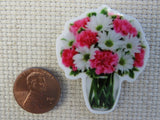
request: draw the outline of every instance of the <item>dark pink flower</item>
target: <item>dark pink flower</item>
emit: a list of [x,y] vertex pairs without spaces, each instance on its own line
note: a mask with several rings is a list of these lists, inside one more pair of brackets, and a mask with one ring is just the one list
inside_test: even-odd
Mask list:
[[135,57],[134,64],[135,67],[142,67],[144,63],[144,59],[145,53],[144,49],[141,48],[140,53],[135,53]]
[[96,69],[95,73],[96,71],[96,75],[97,73],[98,75],[104,73],[104,74],[109,73],[107,74],[112,73],[115,71],[115,68],[118,63],[118,55],[113,53],[111,52],[113,51],[100,51],[98,50],[94,53],[96,53],[94,57],[96,58],[90,60],[90,66],[91,68],[95,68]]
[[70,30],[75,36],[78,32],[78,31],[81,27],[86,28],[87,22],[91,21],[90,20],[90,19],[91,18],[87,17],[85,18],[84,18],[80,20],[75,21],[73,24],[74,25],[71,25]]
[[110,16],[115,15],[113,12],[109,12],[108,15]]
[[64,49],[62,53],[62,63],[67,67],[72,67],[73,71],[76,71],[78,69],[74,66],[76,65],[72,62],[74,62],[73,57],[76,53],[77,55],[77,53],[74,48],[69,48],[71,49]]
[[75,71],[77,70],[77,66],[76,68],[75,64],[72,65],[72,70]]
[[133,36],[133,37],[137,36],[138,33],[135,27],[132,27],[130,30],[130,34],[134,35]]
[[115,19],[113,22],[114,29],[117,33],[121,33],[121,35],[125,36],[129,34],[132,35],[133,35],[134,38],[137,34],[137,32],[136,28],[131,25],[131,23],[130,23],[126,20],[119,19]]
[[87,46],[89,49],[91,45],[96,44],[98,40],[97,37],[98,33],[97,32],[93,32],[90,30],[86,30],[84,31],[83,31],[79,34],[77,34],[76,39],[76,46],[81,46],[79,47]]

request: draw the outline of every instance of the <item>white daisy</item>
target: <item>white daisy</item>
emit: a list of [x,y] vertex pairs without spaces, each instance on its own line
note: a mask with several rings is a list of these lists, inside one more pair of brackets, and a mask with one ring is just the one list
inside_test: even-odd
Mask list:
[[122,41],[120,40],[122,36],[118,33],[116,33],[116,32],[112,30],[113,31],[109,31],[108,36],[107,33],[104,32],[104,33],[99,34],[100,39],[98,41],[99,44],[98,45],[101,49],[105,50],[109,50],[114,51],[120,47],[122,43]]
[[118,70],[116,71],[120,70],[121,72],[130,71],[128,70],[133,68],[133,66],[134,61],[131,55],[127,54],[125,54],[125,52],[120,50],[120,51],[117,52],[119,59],[119,61],[116,69]]
[[127,52],[128,52],[132,55],[136,54],[134,53],[139,53],[140,51],[141,46],[140,48],[140,46],[141,44],[138,38],[137,37],[127,36],[125,37],[124,38],[124,49],[125,47],[124,51]]
[[71,47],[73,44],[75,40],[75,39],[74,35],[70,32],[68,31],[61,39],[62,50],[63,49],[71,48]]
[[79,54],[77,54],[73,57],[75,66],[80,70],[84,71],[84,70],[89,68],[90,64],[90,60],[89,62],[90,59],[94,59],[95,51],[99,49],[98,48],[94,48],[94,46],[89,47],[91,48],[85,47],[81,47],[76,49],[77,52],[78,50]]
[[92,30],[93,32],[97,32],[98,30],[98,32],[106,30],[110,30],[108,29],[112,28],[112,19],[111,18],[99,13],[95,16],[93,16],[89,19],[91,20],[87,23],[86,27],[87,25],[88,29]]

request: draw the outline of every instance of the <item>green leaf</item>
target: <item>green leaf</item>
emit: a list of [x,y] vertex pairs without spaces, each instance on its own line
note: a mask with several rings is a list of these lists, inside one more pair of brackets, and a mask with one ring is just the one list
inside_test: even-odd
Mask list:
[[132,70],[135,71],[139,71],[139,69],[135,67],[133,67]]
[[98,47],[98,43],[96,43],[94,47],[97,48]]
[[121,76],[125,75],[124,74],[122,71],[118,70],[118,74]]
[[[86,74],[92,78],[93,79],[99,79],[100,77],[100,75],[98,75],[95,73],[95,69],[88,69],[86,72]],[[101,76],[105,76],[107,75],[101,74]]]
[[125,53],[126,56],[128,54],[129,56],[130,52],[131,51],[128,51],[126,52]]
[[80,33],[85,30],[82,26],[78,31],[78,33]]
[[135,59],[134,55],[133,57],[132,57],[134,61]]
[[86,74],[92,78],[96,77],[95,76],[95,70],[93,69],[88,69],[86,72]]
[[62,56],[63,50],[61,50],[60,52],[61,58]]
[[141,36],[141,32],[139,31],[138,30],[137,38],[140,38]]
[[63,38],[60,39],[66,41],[68,40],[64,38]]
[[141,45],[142,48],[146,48],[146,46],[145,45]]
[[124,41],[124,38],[122,37],[121,36],[120,40]]
[[120,16],[120,19],[123,19],[123,16]]
[[134,78],[134,74],[133,70],[129,70],[129,76],[130,78]]
[[107,8],[103,8],[105,9],[102,9],[100,13],[105,15],[108,16],[108,13]]
[[71,23],[70,23],[71,26],[75,24]]
[[109,33],[110,32],[105,30],[106,35],[108,36]]
[[113,20],[117,18],[117,15],[112,15],[111,17]]
[[72,71],[71,70],[70,75],[76,76],[81,72],[78,70],[74,71]]
[[88,13],[87,16],[89,17],[96,16],[98,14],[95,12],[90,12],[92,13]]
[[125,71],[124,74],[128,74],[128,71]]
[[129,20],[130,23],[134,22],[134,20]]
[[123,16],[116,15],[112,15],[111,17],[113,20],[117,18],[122,19],[123,19]]

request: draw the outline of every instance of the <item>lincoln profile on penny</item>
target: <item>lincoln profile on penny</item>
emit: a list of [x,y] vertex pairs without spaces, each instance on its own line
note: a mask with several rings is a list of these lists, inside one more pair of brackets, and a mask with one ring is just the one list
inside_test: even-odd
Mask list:
[[19,105],[25,110],[29,112],[38,114],[47,112],[53,108],[58,102],[60,97],[60,86],[58,82],[53,75],[49,72],[43,69],[37,68],[31,68],[22,72],[17,78],[14,85],[13,92],[16,100]]
[[37,109],[44,108],[42,107],[47,105],[45,104],[53,104],[52,101],[53,103],[54,99],[53,97],[48,97],[46,94],[48,87],[48,85],[47,85],[45,77],[43,76],[44,75],[38,72],[34,72],[30,73],[27,77],[27,86],[29,90],[29,92],[25,99],[23,103],[23,107],[28,108],[32,108],[33,111]]

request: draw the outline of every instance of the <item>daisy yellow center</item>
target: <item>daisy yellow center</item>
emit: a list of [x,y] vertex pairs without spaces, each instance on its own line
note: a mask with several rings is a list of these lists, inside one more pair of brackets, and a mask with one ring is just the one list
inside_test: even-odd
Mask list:
[[72,40],[70,41],[69,41],[68,45],[71,46],[72,46],[74,41]]
[[126,45],[128,49],[131,49],[132,48],[132,44],[130,43],[129,43]]
[[84,61],[88,61],[90,57],[90,54],[84,54],[83,59]]
[[112,47],[114,44],[112,40],[107,40],[106,39],[105,44],[107,47]]
[[119,63],[121,65],[125,65],[126,63],[125,59],[121,57]]
[[98,25],[96,28],[97,31],[99,31],[104,27],[102,25]]

